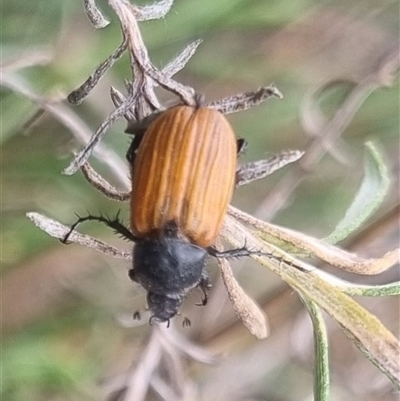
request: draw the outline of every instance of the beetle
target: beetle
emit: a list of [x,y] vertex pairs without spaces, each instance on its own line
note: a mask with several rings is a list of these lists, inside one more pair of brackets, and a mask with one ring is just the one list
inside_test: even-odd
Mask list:
[[130,279],[140,284],[147,292],[147,301],[151,316],[151,321],[162,322],[168,321],[177,314],[184,298],[193,288],[200,287],[204,293],[203,305],[207,302],[207,292],[210,287],[205,266],[207,256],[222,257],[239,257],[262,252],[248,251],[246,247],[220,252],[213,248],[234,190],[238,151],[243,148],[244,140],[237,139],[228,121],[220,112],[206,107],[177,105],[156,116],[146,129],[137,132],[127,153],[127,158],[131,167],[130,230],[119,221],[118,216],[114,219],[89,215],[78,219],[64,239],[64,243],[78,224],[90,220],[96,220],[104,223],[135,244],[133,251],[133,268],[128,271]]

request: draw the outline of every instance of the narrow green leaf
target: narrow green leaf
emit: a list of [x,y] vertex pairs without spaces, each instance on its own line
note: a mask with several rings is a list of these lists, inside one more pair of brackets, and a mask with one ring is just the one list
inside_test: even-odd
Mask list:
[[243,226],[232,218],[228,216],[229,229],[226,224],[222,230],[223,235],[233,246],[240,246],[245,239],[247,246],[257,249],[265,249],[270,252],[270,256],[251,255],[251,257],[277,274],[294,289],[326,312],[340,324],[348,336],[368,359],[379,368],[382,373],[392,381],[396,388],[400,390],[400,361],[398,357],[400,353],[400,342],[382,323],[379,319],[364,308],[345,293],[342,285],[331,283],[319,275],[311,265],[294,259],[289,255],[268,243],[264,243],[253,235]]
[[314,401],[328,401],[330,398],[330,388],[329,365],[328,340],[326,326],[319,308],[315,303],[307,298],[300,295],[309,313],[313,326],[314,348]]
[[358,192],[353,202],[347,211],[344,217],[339,223],[335,229],[324,241],[333,244],[341,241],[346,238],[366,221],[371,215],[381,204],[384,199],[389,187],[389,178],[387,168],[384,161],[384,155],[376,143],[370,141],[365,144],[367,150],[365,160],[365,176]]
[[361,285],[353,284],[349,283],[343,290],[347,295],[354,296],[378,297],[387,296],[391,296],[400,295],[400,282],[394,282],[389,284],[379,285]]
[[344,293],[351,296],[377,297],[390,296],[396,296],[400,295],[400,281],[393,282],[380,285],[366,285],[355,283],[350,282],[346,280],[339,278],[322,270],[316,269],[311,272],[329,284],[340,290]]
[[399,342],[395,337],[379,320],[379,319],[337,288],[310,273],[305,273],[287,266],[282,272],[281,276],[290,285],[304,296],[313,301],[324,310],[341,325],[345,333],[368,359],[374,364],[390,379],[397,389],[400,389],[400,363],[398,356],[400,353],[400,346]]

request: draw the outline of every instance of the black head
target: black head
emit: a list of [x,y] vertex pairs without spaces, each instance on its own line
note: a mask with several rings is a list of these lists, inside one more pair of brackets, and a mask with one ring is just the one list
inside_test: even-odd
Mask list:
[[178,310],[182,302],[182,297],[176,298],[171,298],[165,295],[153,293],[149,291],[147,295],[147,300],[149,309],[151,313],[151,319],[153,319],[157,322],[163,322],[168,321],[178,313]]
[[175,238],[166,237],[159,240],[148,240],[142,241],[136,244],[133,254],[133,268],[130,273],[130,277],[142,285],[148,292],[147,298],[151,314],[156,320],[165,321],[174,316],[178,311],[184,297],[190,290],[199,285],[204,275],[203,271],[207,254],[207,250],[182,240]]

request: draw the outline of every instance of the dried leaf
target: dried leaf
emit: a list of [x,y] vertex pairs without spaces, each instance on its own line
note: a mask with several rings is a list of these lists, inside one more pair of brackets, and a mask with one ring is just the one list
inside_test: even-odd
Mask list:
[[243,164],[240,165],[237,171],[236,176],[236,186],[238,187],[249,183],[255,180],[261,179],[283,167],[300,159],[304,154],[304,152],[297,150],[292,151],[286,151],[276,155],[274,155],[266,159],[256,161]]
[[109,23],[109,22],[103,15],[99,9],[96,5],[95,0],[84,0],[84,5],[86,13],[93,26],[97,29],[106,27]]
[[[400,343],[390,331],[373,315],[343,292],[341,288],[320,277],[317,269],[304,271],[298,268],[296,264],[294,266],[284,261],[285,256],[282,251],[282,261],[272,258],[251,255],[251,257],[277,274],[304,297],[313,302],[328,313],[332,317],[343,327],[345,332],[368,358],[374,364],[400,389],[400,361],[398,357],[400,353]],[[224,226],[225,238],[235,246],[240,246],[240,241],[246,241],[248,246],[257,249],[265,249],[270,250],[268,243],[263,243],[232,218],[228,218],[228,224]],[[301,267],[308,266],[302,263]],[[329,276],[326,272],[324,276]]]
[[[68,238],[68,243],[73,243],[85,246],[85,247],[94,249],[112,257],[128,260],[132,260],[132,252],[121,251],[116,248],[89,236],[81,234],[74,230]],[[36,226],[51,236],[62,240],[70,230],[70,228],[54,220],[35,212],[28,212],[26,215]]]
[[382,257],[374,259],[367,259],[328,244],[321,240],[316,239],[300,232],[263,222],[237,209],[230,206],[228,211],[233,216],[257,229],[256,235],[266,241],[274,243],[293,254],[306,257],[311,256],[315,256],[332,265],[340,268],[346,271],[359,274],[370,275],[378,274],[388,269],[397,263],[400,259],[400,250],[396,249],[388,252]]
[[249,331],[256,337],[259,339],[265,339],[268,335],[268,327],[265,315],[255,303],[244,291],[237,282],[233,274],[227,259],[218,259],[218,264],[220,268],[222,277],[228,293],[228,296],[231,302],[235,312]]

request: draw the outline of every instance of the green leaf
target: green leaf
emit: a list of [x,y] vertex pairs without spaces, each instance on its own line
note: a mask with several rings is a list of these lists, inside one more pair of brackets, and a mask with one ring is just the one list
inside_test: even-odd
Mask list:
[[[345,333],[354,343],[364,355],[386,375],[399,390],[400,388],[400,365],[398,356],[400,352],[400,342],[382,323],[379,319],[343,292],[343,285],[332,283],[321,277],[313,266],[303,263],[297,264],[301,261],[294,260],[286,253],[261,241],[250,233],[247,229],[234,219],[228,216],[229,229],[223,228],[222,232],[225,239],[233,245],[238,246],[245,241],[247,246],[257,249],[265,249],[269,251],[270,256],[249,255],[254,259],[277,274],[303,297],[312,302],[329,314],[343,329]],[[396,285],[394,283],[392,290],[397,291]]]
[[290,269],[288,265],[283,271],[282,278],[305,297],[313,301],[339,323],[347,336],[351,339],[364,355],[386,375],[399,390],[400,386],[400,367],[398,359],[398,355],[400,352],[400,346],[399,342],[396,338],[377,318],[339,289],[309,273],[303,273],[296,269]]
[[335,229],[325,240],[327,243],[334,244],[341,241],[346,238],[366,221],[376,209],[380,206],[384,199],[389,187],[389,178],[387,168],[384,162],[384,156],[377,144],[370,141],[365,144],[367,150],[365,160],[365,176],[360,188],[353,202],[347,211],[344,217],[339,223]]
[[400,282],[395,282],[382,285],[359,285],[350,283],[346,283],[342,288],[344,292],[348,295],[353,296],[380,297],[385,296],[393,296],[400,295]]
[[329,347],[326,327],[321,311],[316,304],[316,303],[300,295],[309,313],[313,325],[314,347],[314,401],[328,401],[330,397],[329,362],[329,356],[328,349]]

